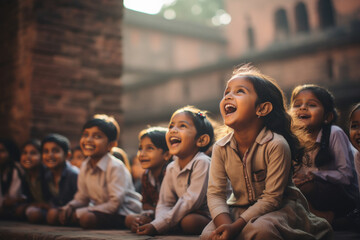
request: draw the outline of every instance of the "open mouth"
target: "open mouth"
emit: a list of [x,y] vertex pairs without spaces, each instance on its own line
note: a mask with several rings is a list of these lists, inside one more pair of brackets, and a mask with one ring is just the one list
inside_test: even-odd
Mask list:
[[95,148],[95,146],[89,145],[85,144],[87,145],[84,145],[84,150],[94,150]]
[[301,114],[303,115],[298,115],[298,119],[308,119],[311,117],[308,115]]
[[140,161],[139,159],[140,163],[146,163],[151,161],[148,159],[141,159]]
[[236,111],[237,109],[235,105],[231,104],[226,104],[224,108],[225,112],[226,115],[230,114]]
[[170,137],[170,139],[169,140],[171,145],[181,143],[181,139],[177,137]]

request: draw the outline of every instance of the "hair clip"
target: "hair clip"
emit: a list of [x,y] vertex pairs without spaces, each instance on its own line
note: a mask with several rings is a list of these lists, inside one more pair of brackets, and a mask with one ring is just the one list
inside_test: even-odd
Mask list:
[[200,111],[196,114],[196,115],[200,117],[201,119],[205,119],[206,117],[206,115]]

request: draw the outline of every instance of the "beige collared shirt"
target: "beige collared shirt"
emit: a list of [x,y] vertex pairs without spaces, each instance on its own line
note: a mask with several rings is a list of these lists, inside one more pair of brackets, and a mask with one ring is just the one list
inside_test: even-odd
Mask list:
[[[237,144],[232,132],[214,144],[209,176],[209,184],[207,196],[210,212],[213,219],[218,215],[222,213],[229,213],[229,206],[238,206],[246,209],[240,216],[247,222],[252,218],[260,216],[280,208],[285,193],[294,197],[300,194],[298,189],[294,187],[291,177],[291,154],[289,146],[287,142],[282,136],[264,128],[257,137],[253,145],[247,150],[242,160],[238,155]],[[229,178],[233,191],[229,199],[226,198],[226,185]]]
[[78,190],[73,200],[68,203],[77,208],[76,212],[78,219],[84,213],[88,211],[97,211],[110,214],[114,214],[117,213],[125,216],[129,214],[133,214],[140,213],[142,208],[141,199],[141,195],[136,192],[129,172],[123,163],[108,153],[100,159],[93,169],[88,158],[82,165],[78,177]]
[[206,196],[208,177],[208,172],[210,163],[210,159],[204,152],[200,152],[181,170],[177,158],[167,166],[166,172],[162,183],[159,195],[159,200],[156,209],[155,218],[151,223],[160,234],[180,223],[181,219],[188,214],[195,211],[200,211],[209,214],[206,202]]

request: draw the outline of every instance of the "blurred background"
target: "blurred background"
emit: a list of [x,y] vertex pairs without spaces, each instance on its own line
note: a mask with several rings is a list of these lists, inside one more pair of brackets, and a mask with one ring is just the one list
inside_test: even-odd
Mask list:
[[129,0],[59,0],[55,1],[35,0],[3,0],[0,4],[0,137],[13,137],[20,145],[30,137],[41,138],[50,132],[58,132],[68,137],[73,145],[77,146],[82,126],[88,118],[97,113],[103,113],[115,116],[121,127],[121,137],[118,144],[132,157],[136,154],[138,143],[137,136],[140,130],[150,125],[166,126],[172,113],[178,108],[187,105],[193,105],[210,112],[221,123],[218,107],[226,82],[232,71],[238,65],[249,62],[277,80],[288,97],[295,85],[313,83],[329,88],[335,96],[337,107],[341,115],[338,124],[346,129],[348,111],[353,104],[360,101],[360,0],[354,0]]

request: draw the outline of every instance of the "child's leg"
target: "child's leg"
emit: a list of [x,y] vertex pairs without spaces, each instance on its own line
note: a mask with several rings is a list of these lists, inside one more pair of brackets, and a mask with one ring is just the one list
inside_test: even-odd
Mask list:
[[200,236],[200,240],[206,240],[210,239],[210,236],[212,232],[216,229],[216,227],[213,221],[212,221],[207,225],[206,226],[203,230]]
[[115,229],[124,228],[125,224],[125,216],[122,216],[118,214],[109,214],[96,211],[90,211],[85,213],[80,217],[79,222],[80,226],[86,229]]
[[31,206],[27,208],[25,212],[27,218],[30,223],[43,223],[45,221],[46,215],[46,211],[47,210],[43,209],[33,206]]
[[205,227],[210,221],[210,218],[206,216],[199,214],[195,213],[191,213],[187,215],[181,220],[180,224],[182,231],[186,234],[195,235],[199,235]]
[[325,218],[331,223],[332,223],[333,218],[342,217],[348,213],[355,208],[355,202],[347,196],[344,190],[340,187],[334,184],[320,180],[316,180],[305,184],[300,187],[300,189],[307,199],[309,203],[310,209],[315,215]]
[[96,215],[92,212],[87,212],[80,216],[79,223],[82,228],[87,229],[93,229],[97,228],[97,220]]
[[15,208],[15,218],[18,220],[22,221],[26,220],[26,216],[25,212],[27,208],[30,205],[26,204],[21,204]]
[[50,210],[49,208],[46,218],[46,220],[49,225],[59,225],[59,210],[56,208],[51,208]]

